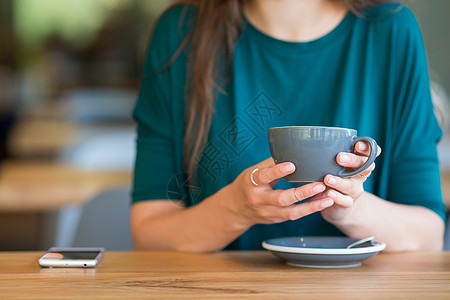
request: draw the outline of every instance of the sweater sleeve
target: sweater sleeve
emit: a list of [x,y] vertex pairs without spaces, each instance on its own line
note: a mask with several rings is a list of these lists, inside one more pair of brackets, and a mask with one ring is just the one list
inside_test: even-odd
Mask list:
[[177,56],[176,60],[167,67],[166,65],[177,50],[184,36],[181,18],[184,11],[182,6],[175,6],[161,15],[154,28],[147,51],[143,69],[139,94],[133,113],[134,118],[137,123],[136,157],[134,171],[132,198],[133,202],[156,199],[175,199],[179,200],[183,197],[177,193],[171,193],[168,186],[172,180],[177,180],[177,174],[181,174],[180,164],[182,153],[178,136],[180,131],[179,112],[184,110],[182,106],[184,99],[176,99],[184,89],[184,81],[185,75],[182,71],[185,63],[185,58],[183,53]]
[[420,30],[413,13],[404,6],[397,14],[394,25],[396,44],[394,56],[397,61],[396,67],[395,94],[393,133],[394,146],[391,158],[391,170],[388,195],[389,200],[399,203],[426,207],[445,219],[445,208],[442,198],[437,150],[437,144],[441,137],[442,132],[435,116],[430,91],[426,54]]

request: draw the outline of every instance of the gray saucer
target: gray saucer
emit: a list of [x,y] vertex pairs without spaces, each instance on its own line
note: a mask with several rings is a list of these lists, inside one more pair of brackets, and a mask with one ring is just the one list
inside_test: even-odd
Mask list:
[[287,237],[268,240],[263,242],[263,247],[268,250],[274,255],[279,258],[286,261],[288,265],[321,268],[339,268],[360,266],[362,261],[371,257],[385,249],[386,244],[382,242],[370,241],[359,245],[350,249],[345,248],[350,244],[359,239],[344,237]]

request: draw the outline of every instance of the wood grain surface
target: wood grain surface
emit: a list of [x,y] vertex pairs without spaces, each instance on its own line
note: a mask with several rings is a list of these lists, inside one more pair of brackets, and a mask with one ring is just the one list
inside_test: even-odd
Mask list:
[[244,299],[392,299],[450,299],[450,252],[429,253],[425,252],[392,254],[382,253],[365,261],[361,267],[338,269],[313,269],[288,266],[265,251],[253,252],[223,252],[212,254],[193,254],[170,252],[107,252],[102,262],[94,269],[50,269],[40,268],[36,263],[42,252],[0,252],[0,299],[28,298],[33,299],[139,299],[143,298],[158,299],[182,298],[187,299],[225,299],[229,298]]

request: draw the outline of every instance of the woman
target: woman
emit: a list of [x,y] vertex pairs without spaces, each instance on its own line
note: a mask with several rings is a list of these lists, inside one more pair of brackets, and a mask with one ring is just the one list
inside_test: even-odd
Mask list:
[[[425,54],[417,22],[409,9],[399,4],[383,4],[379,1],[286,0],[210,1],[197,0],[168,9],[157,22],[148,50],[139,98],[134,113],[138,126],[138,134],[131,223],[135,249],[167,249],[198,252],[217,251],[223,249],[259,249],[262,241],[272,237],[318,235],[344,235],[357,238],[373,235],[385,242],[389,251],[421,250],[440,250],[442,246],[445,213],[441,195],[436,145],[441,135],[431,103]],[[268,148],[267,128],[284,125],[316,125],[355,128],[359,134],[373,137],[384,149],[375,166],[358,176],[345,179],[329,175],[323,181],[297,186],[280,179],[295,170],[292,163],[274,164]],[[336,158],[338,163],[347,168],[358,168],[369,154],[365,143],[357,143],[355,153],[340,153]]]

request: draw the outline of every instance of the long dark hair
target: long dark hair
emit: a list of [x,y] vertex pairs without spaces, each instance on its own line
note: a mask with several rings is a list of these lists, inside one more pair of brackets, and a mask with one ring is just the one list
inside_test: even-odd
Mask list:
[[[189,4],[195,6],[197,10],[195,24],[193,29],[180,46],[178,50],[168,63],[169,64],[174,60],[181,49],[189,43],[188,65],[192,75],[186,81],[185,95],[186,103],[185,110],[186,124],[183,155],[184,169],[188,176],[193,175],[196,171],[199,159],[207,141],[214,111],[214,100],[221,89],[221,85],[217,83],[219,58],[225,58],[225,71],[230,73],[234,46],[240,34],[240,30],[243,21],[242,14],[242,7],[247,0],[180,0],[172,5]],[[365,8],[393,1],[383,0],[332,0],[341,1],[350,11],[361,16],[361,11]]]

